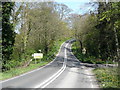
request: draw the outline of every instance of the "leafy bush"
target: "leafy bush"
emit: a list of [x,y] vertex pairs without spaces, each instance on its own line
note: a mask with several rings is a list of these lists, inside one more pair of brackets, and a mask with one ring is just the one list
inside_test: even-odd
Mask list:
[[12,60],[9,62],[10,68],[14,68],[20,66],[20,62],[16,60]]
[[26,51],[27,55],[31,55],[37,51],[33,50],[30,49]]
[[[103,61],[100,59],[95,58],[97,57],[86,55],[88,54],[85,55],[83,54],[79,51],[80,49],[76,47],[76,43],[78,42],[74,42],[72,46],[72,51],[77,58],[82,62],[84,63],[97,64],[105,64],[106,62],[107,61]],[[109,62],[110,64],[110,61]]]

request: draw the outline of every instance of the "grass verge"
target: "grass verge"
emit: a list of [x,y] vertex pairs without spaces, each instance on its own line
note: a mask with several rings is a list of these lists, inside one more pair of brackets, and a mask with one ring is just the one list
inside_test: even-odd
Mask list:
[[118,78],[117,68],[97,68],[92,71],[94,72],[99,83],[101,88],[120,88],[118,85],[118,81],[119,83]]
[[20,68],[14,68],[8,71],[0,73],[0,76],[3,76],[1,77],[0,78],[0,80],[3,80],[14,77],[15,76],[17,76],[24,73],[35,69],[42,66],[46,65],[46,64],[50,62],[47,61],[43,61],[37,64],[30,64],[29,66]]
[[51,50],[52,51],[47,54],[49,55],[45,55],[43,59],[41,60],[42,61],[36,64],[34,64],[34,61],[28,66],[27,67],[13,68],[11,70],[3,72],[0,72],[0,80],[3,80],[11,78],[19,75],[33,70],[43,66],[47,64],[52,61],[55,57],[56,53],[57,54],[60,47],[63,42],[67,40],[68,39],[63,39],[65,40],[60,40],[56,42],[55,43],[54,48]]

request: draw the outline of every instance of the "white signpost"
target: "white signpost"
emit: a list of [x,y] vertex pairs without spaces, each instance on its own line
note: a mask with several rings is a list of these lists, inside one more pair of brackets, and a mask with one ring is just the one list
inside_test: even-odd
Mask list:
[[35,53],[31,55],[33,56],[35,60],[35,65],[36,63],[36,59],[40,59],[43,58],[43,53]]
[[86,54],[86,50],[87,49],[83,48],[82,53],[85,54]]

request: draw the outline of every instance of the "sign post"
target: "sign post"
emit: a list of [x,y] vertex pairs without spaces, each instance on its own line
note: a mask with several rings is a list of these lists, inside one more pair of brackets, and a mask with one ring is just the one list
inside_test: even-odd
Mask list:
[[35,65],[36,63],[36,59],[40,59],[43,58],[43,53],[35,53],[31,55],[33,56],[35,60]]

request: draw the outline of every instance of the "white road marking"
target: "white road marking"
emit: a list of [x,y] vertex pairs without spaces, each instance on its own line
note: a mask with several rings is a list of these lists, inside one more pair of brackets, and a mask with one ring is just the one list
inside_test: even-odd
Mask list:
[[88,81],[91,81],[90,85],[91,83],[91,88],[94,88],[92,81],[93,81],[91,77],[92,76],[88,76],[88,77],[90,80]]
[[[89,80],[91,83],[90,82],[91,88],[94,88],[94,86],[92,82],[93,81],[91,77],[93,76],[88,76]],[[91,75],[91,72],[88,70],[84,70],[88,73],[87,74]]]
[[72,50],[72,44],[70,44],[71,53],[70,51],[70,53],[75,57],[77,61],[79,61],[73,53]]
[[[37,85],[33,88],[44,88],[51,83],[58,77],[59,77],[66,68],[66,64],[67,54],[67,50],[65,48],[65,56],[63,65],[61,69],[56,73],[42,83],[38,85]],[[65,47],[67,48],[67,47],[69,43],[67,43]]]
[[57,57],[59,54],[62,47],[65,42],[63,43],[62,44],[59,50],[59,51],[54,60],[42,67],[29,72],[22,74],[18,76],[16,76],[12,78],[2,81],[0,83],[1,84],[8,81],[21,77],[34,72],[42,69],[43,68],[44,68],[54,62]]
[[37,85],[33,88],[43,88],[47,86],[49,84],[55,79],[57,78],[59,74],[61,74],[66,67],[66,65],[62,65],[64,66],[56,73],[48,79],[42,83],[38,85]]
[[78,75],[79,77],[78,73],[74,73],[77,72],[78,72],[78,68],[70,68],[70,71],[66,74],[68,75],[65,75],[63,79],[55,88],[78,88],[74,86],[76,86],[77,79],[78,81]]

